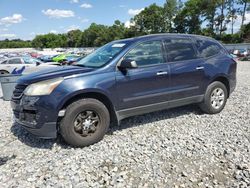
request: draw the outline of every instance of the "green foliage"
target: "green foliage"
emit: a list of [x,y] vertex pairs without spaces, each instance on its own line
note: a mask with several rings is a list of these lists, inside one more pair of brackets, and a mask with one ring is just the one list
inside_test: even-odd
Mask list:
[[38,35],[34,38],[32,42],[32,46],[36,48],[55,48],[61,46],[59,47],[64,47],[68,46],[67,43],[67,39],[66,35],[62,34],[58,34],[48,33],[50,34],[42,35]]
[[242,36],[243,39],[244,37],[244,41],[250,43],[250,23],[247,24],[242,26],[244,27],[242,27],[240,33]]
[[161,33],[165,32],[164,10],[164,8],[156,5],[157,4],[153,4],[148,7],[145,8],[140,14],[136,15],[133,20],[131,21],[135,23],[135,27],[137,31],[144,34],[148,34]]
[[11,40],[5,39],[7,40],[0,41],[0,49],[3,48],[28,48],[32,47],[31,42],[32,41],[25,41],[18,39]]
[[[207,36],[213,37],[226,43],[250,42],[250,24],[243,25],[245,16],[247,11],[250,11],[250,0],[187,0],[184,4],[182,0],[167,0],[163,6],[158,6],[157,4],[153,4],[147,7],[141,12],[133,18],[131,20],[132,25],[128,28],[117,19],[112,26],[109,26],[93,23],[85,31],[77,30],[72,30],[65,34],[52,34],[38,35],[31,41],[25,41],[18,39],[0,41],[0,48],[17,48],[26,47],[45,48],[68,47],[97,47],[114,40],[139,36],[147,34],[162,33],[180,33],[201,34]],[[234,34],[234,23],[238,15],[242,18],[242,26],[240,32]],[[225,32],[230,26],[231,30],[231,34],[226,34]]]

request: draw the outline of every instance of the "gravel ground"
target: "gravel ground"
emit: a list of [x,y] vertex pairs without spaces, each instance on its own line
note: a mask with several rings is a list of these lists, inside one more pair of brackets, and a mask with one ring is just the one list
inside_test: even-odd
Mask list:
[[203,115],[195,105],[138,116],[124,120],[120,127],[112,128],[102,141],[92,146],[81,149],[70,148],[59,138],[55,140],[46,140],[38,139],[13,123],[11,111],[9,103],[0,99],[0,187],[108,187],[112,186],[117,187],[250,187],[250,62],[238,62],[238,85],[236,90],[230,98],[224,111],[217,115]]

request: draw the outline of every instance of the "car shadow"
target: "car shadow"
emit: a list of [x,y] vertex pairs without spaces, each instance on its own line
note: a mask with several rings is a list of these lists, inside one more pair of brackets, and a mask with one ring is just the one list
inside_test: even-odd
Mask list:
[[109,130],[107,134],[112,135],[114,132],[125,129],[130,128],[142,126],[145,124],[151,123],[159,121],[168,119],[172,119],[176,118],[180,116],[191,114],[195,114],[200,115],[204,114],[197,105],[193,104],[194,105],[189,105],[176,108],[159,111],[136,116],[127,118],[121,121],[120,125],[112,126]]
[[[120,125],[112,125],[107,133],[107,135],[111,135],[115,132],[121,130],[134,127],[142,126],[149,123],[160,121],[165,119],[169,119],[176,118],[180,116],[191,114],[203,114],[199,108],[195,105],[188,105],[190,106],[186,106],[172,109],[155,112],[137,116],[127,118],[121,121]],[[45,139],[41,139],[31,134],[19,125],[14,123],[11,128],[11,132],[16,136],[18,140],[27,145],[34,148],[45,149],[52,149],[55,144],[60,146],[61,148],[68,149],[72,148],[72,147],[66,144],[60,135],[59,135],[57,139],[51,139],[47,140]]]

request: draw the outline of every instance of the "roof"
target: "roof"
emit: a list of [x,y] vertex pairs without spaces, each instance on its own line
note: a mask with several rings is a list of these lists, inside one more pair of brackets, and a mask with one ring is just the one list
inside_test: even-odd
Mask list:
[[205,36],[192,34],[188,34],[174,33],[160,33],[158,34],[152,34],[148,35],[140,36],[133,38],[122,39],[120,40],[114,41],[117,42],[133,42],[138,41],[144,39],[152,39],[161,37],[165,37],[169,36],[174,37],[180,37],[180,36],[184,37],[188,37],[203,38],[210,40],[215,40],[215,39]]

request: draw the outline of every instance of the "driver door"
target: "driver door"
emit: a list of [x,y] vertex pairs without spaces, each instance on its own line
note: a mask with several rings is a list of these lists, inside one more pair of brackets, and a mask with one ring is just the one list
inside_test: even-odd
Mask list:
[[166,62],[163,51],[163,45],[162,41],[159,40],[155,41],[150,41],[144,42],[139,44],[127,53],[123,58],[135,61],[138,67],[133,69],[127,69],[126,72],[117,70],[116,74],[118,99],[119,105],[119,110],[128,109],[164,102],[169,100],[170,78],[169,70],[169,66]]

